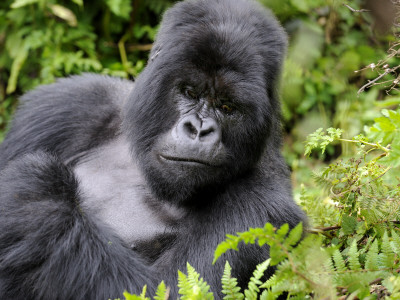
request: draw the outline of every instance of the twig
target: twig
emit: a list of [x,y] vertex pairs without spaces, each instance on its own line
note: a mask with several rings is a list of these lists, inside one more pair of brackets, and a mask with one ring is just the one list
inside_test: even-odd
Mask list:
[[150,51],[152,49],[153,45],[154,44],[144,44],[142,45],[138,44],[136,45],[128,45],[127,48],[129,51],[136,51],[134,50],[143,51]]
[[369,285],[372,285],[377,284],[381,282],[382,282],[383,278],[378,278],[374,280],[369,283]]
[[311,232],[322,232],[334,230],[339,229],[342,227],[340,226],[329,226],[331,227],[327,227],[319,228],[319,227],[308,230]]
[[375,83],[383,77],[388,74],[393,70],[390,69],[388,69],[383,73],[373,80],[368,81],[368,83],[363,86],[358,90],[357,94],[359,95],[368,87],[369,87]]
[[353,12],[359,12],[357,13],[362,12],[368,12],[371,10],[363,9],[358,10],[354,9],[348,5],[346,4],[342,4],[351,10]]

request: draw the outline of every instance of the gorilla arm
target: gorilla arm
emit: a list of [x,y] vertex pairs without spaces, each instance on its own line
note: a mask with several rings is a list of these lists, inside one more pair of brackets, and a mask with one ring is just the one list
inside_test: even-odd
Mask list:
[[106,299],[120,296],[124,290],[139,292],[145,284],[149,284],[151,292],[157,281],[151,267],[147,266],[137,257],[133,251],[123,246],[121,241],[89,215],[80,204],[82,200],[74,174],[54,157],[44,152],[37,152],[12,162],[0,173],[0,201],[3,205],[0,218],[0,293],[4,299]]
[[82,155],[115,136],[119,129],[119,103],[123,102],[134,85],[130,82],[103,76],[87,74],[59,80],[54,84],[40,87],[24,96],[9,133],[0,148],[0,201],[1,205],[0,218],[0,294],[2,298],[17,299],[106,299],[120,295],[125,290],[140,291],[145,283],[153,287],[152,281],[157,282],[151,268],[143,263],[132,250],[125,247],[119,238],[82,206],[83,198],[72,170],[76,155]]

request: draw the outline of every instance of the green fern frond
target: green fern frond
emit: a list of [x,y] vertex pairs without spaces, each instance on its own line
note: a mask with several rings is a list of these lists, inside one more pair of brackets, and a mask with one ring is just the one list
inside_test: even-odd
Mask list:
[[277,294],[269,290],[264,290],[260,296],[260,300],[274,300],[278,298],[279,294]]
[[142,294],[141,292],[140,296],[128,293],[126,290],[123,294],[126,300],[151,300],[150,298],[146,297],[147,287],[146,285],[145,285],[142,290]]
[[226,300],[240,300],[244,298],[244,295],[240,292],[241,288],[237,286],[237,279],[231,277],[231,268],[227,260],[226,262],[223,275],[221,280],[222,284],[222,293],[225,295],[223,299]]
[[311,175],[312,179],[316,182],[316,184],[324,189],[327,189],[331,187],[332,186],[332,182],[329,178],[325,176],[324,172],[312,172]]
[[365,268],[368,270],[377,270],[379,269],[379,265],[378,248],[378,242],[376,239],[372,244],[367,253],[366,256]]
[[359,256],[357,247],[357,243],[354,239],[353,241],[348,252],[348,257],[349,265],[350,269],[354,271],[361,270],[361,266],[359,260]]
[[394,264],[394,253],[386,230],[382,238],[381,248],[381,252],[379,255],[379,263],[381,267],[386,268],[393,268]]
[[268,259],[262,263],[257,265],[256,269],[253,273],[253,277],[250,279],[253,280],[253,279],[258,282],[259,282],[261,278],[264,274],[268,267],[269,267],[271,259]]
[[[258,246],[262,246],[265,244],[271,245],[270,252],[272,258],[272,252],[276,251],[276,254],[280,253],[282,255],[277,255],[275,259],[271,264],[273,265],[278,263],[285,258],[285,254],[279,250],[283,245],[288,233],[289,229],[289,225],[287,224],[282,225],[277,231],[272,224],[268,223],[262,228],[250,228],[248,231],[239,233],[238,232],[236,236],[232,235],[227,235],[226,240],[220,243],[217,247],[214,253],[214,258],[213,263],[215,263],[220,256],[229,250],[238,250],[238,243],[243,242],[246,244],[255,244],[258,239]],[[296,226],[295,231],[290,237],[289,242],[286,244],[291,245],[297,243],[296,239],[299,240],[301,236],[299,232],[302,232],[302,225],[300,224]]]
[[393,252],[396,253],[399,257],[400,255],[400,238],[398,234],[392,228],[391,233],[392,239],[391,244],[390,242]]
[[347,270],[347,268],[344,260],[342,255],[338,249],[337,249],[333,252],[332,257],[337,271],[343,271]]
[[312,150],[319,147],[320,148],[322,153],[324,153],[326,149],[327,146],[334,141],[339,139],[344,131],[341,129],[332,128],[328,128],[325,133],[323,130],[323,128],[319,128],[313,133],[308,136],[306,141],[305,150],[305,156],[309,156],[311,154]]
[[167,300],[169,297],[169,291],[166,286],[163,280],[158,286],[156,292],[156,297],[155,295],[154,300]]
[[335,268],[332,260],[331,257],[328,257],[328,259],[326,259],[323,265],[324,268],[327,272],[332,273],[334,272]]
[[253,273],[253,275],[250,280],[247,288],[244,293],[246,297],[246,300],[257,300],[258,298],[258,294],[260,290],[259,287],[262,283],[260,279],[264,274],[270,264],[271,260],[270,258],[262,263],[258,265],[257,265],[256,269]]
[[277,231],[276,229],[276,235],[282,239],[286,236],[289,231],[289,225],[287,223],[283,224]]
[[208,284],[206,283],[189,263],[187,263],[187,270],[188,274],[187,276],[179,270],[178,272],[178,281],[179,293],[183,296],[179,299],[186,300],[214,300],[214,296],[209,290],[210,288]]
[[298,225],[291,230],[288,236],[285,240],[284,242],[284,246],[288,249],[290,249],[298,243],[302,237],[303,233],[303,227],[302,223],[299,223]]
[[270,276],[266,282],[259,287],[264,288],[268,288],[268,289],[274,286],[277,286],[280,280],[280,277],[276,276],[276,274],[272,274],[274,275]]

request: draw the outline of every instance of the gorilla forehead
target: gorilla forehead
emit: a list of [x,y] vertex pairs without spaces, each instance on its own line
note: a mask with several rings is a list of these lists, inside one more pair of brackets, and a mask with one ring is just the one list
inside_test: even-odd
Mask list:
[[212,2],[203,0],[194,0],[179,3],[165,14],[155,46],[152,51],[152,56],[161,49],[164,55],[168,53],[175,66],[188,65],[188,61],[196,68],[211,73],[226,68],[244,74],[247,78],[253,75],[264,76],[264,80],[270,81],[275,79],[281,60],[286,48],[286,35],[274,17],[256,2],[251,0],[216,0]]

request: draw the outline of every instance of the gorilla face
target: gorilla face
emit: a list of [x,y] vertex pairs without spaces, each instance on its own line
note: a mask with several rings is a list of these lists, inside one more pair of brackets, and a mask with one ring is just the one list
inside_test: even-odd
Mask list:
[[[268,18],[268,23],[259,23],[266,18],[254,18],[255,25],[250,23],[246,29],[238,20],[214,17],[209,13],[201,15],[201,1],[198,1],[200,14],[194,23],[192,14],[188,16],[188,23],[185,23],[185,14],[191,11],[184,8],[187,2],[180,3],[167,13],[164,17],[161,29],[151,55],[151,60],[136,82],[135,92],[130,97],[124,121],[127,130],[132,138],[132,150],[137,156],[148,182],[159,196],[167,200],[186,200],[199,191],[225,185],[229,181],[254,167],[264,152],[270,132],[277,132],[272,126],[279,124],[279,108],[274,89],[279,72],[280,59],[285,47],[285,38],[280,28]],[[239,11],[241,5],[247,8],[247,1],[236,1]],[[269,43],[270,47],[264,47]]]

